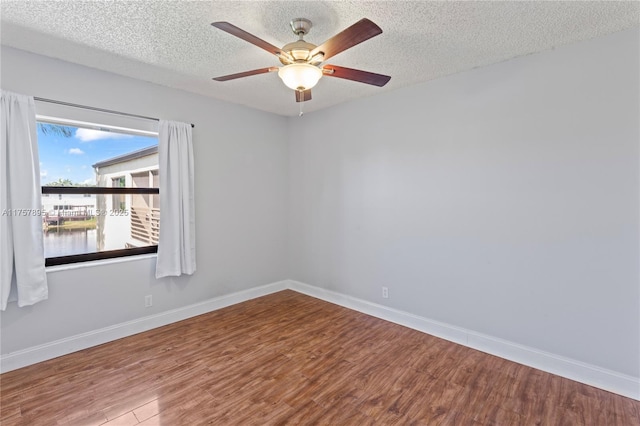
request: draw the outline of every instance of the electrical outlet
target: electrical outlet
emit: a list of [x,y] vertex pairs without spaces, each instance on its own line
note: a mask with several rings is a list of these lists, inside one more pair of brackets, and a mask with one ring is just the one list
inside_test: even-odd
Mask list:
[[389,298],[388,289],[387,287],[382,287],[382,297],[385,298]]
[[152,305],[152,295],[146,295],[145,298],[145,307],[151,307]]

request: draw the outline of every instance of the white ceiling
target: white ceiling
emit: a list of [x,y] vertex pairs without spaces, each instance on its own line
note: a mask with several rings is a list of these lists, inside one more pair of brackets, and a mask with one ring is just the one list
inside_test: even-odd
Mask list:
[[212,77],[271,66],[280,65],[276,57],[257,47],[210,26],[213,21],[227,21],[277,46],[296,40],[288,24],[292,18],[303,17],[311,20],[314,26],[305,40],[318,45],[364,17],[369,18],[383,29],[382,34],[329,59],[326,63],[390,75],[392,80],[383,88],[335,78],[324,77],[313,90],[313,99],[302,106],[306,113],[358,98],[372,95],[516,57],[550,49],[557,46],[629,28],[640,24],[640,2],[524,1],[496,2],[414,1],[49,1],[1,0],[1,37],[2,44],[88,66],[284,115],[297,115],[299,110],[292,91],[287,89],[274,72],[226,82],[214,82]]

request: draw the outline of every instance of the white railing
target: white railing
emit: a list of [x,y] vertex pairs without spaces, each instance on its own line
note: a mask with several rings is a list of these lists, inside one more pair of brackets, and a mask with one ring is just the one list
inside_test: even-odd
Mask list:
[[149,245],[157,245],[159,236],[160,209],[155,208],[133,207],[131,209],[131,237],[135,240],[137,240]]

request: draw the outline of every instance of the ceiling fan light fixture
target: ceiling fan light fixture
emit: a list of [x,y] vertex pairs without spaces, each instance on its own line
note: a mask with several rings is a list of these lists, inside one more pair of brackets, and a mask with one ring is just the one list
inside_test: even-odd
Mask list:
[[322,70],[315,66],[305,63],[295,63],[293,64],[285,65],[279,69],[278,74],[286,86],[292,89],[301,91],[310,89],[314,87],[322,76]]

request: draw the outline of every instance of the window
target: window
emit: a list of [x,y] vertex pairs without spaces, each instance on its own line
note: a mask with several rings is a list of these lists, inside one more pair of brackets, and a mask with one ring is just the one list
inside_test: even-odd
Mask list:
[[158,235],[160,223],[158,165],[158,137],[151,132],[138,132],[93,125],[81,122],[49,120],[38,117],[38,136],[42,189],[42,211],[44,234],[45,257],[47,266],[157,252]]
[[[112,207],[117,210],[126,210],[125,194],[116,194],[112,196]],[[116,178],[112,178],[112,188],[126,188],[126,178],[123,176],[121,176]]]

